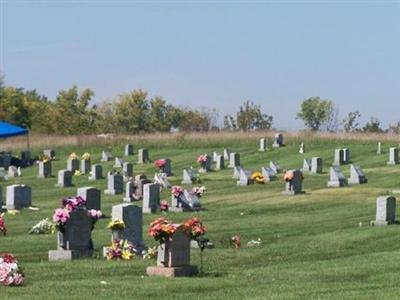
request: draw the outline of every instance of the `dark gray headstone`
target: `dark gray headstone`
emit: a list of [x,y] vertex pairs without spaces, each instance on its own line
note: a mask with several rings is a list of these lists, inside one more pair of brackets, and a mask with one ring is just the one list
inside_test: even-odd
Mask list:
[[144,185],[143,190],[143,205],[142,210],[143,208],[143,213],[156,213],[159,208],[160,202],[160,188],[158,184],[148,183]]
[[68,170],[62,170],[58,171],[58,182],[56,186],[61,187],[69,187],[73,186],[72,181],[72,172]]
[[38,178],[44,178],[51,177],[52,175],[52,162],[50,161],[45,161],[47,162],[40,161],[38,165]]
[[114,174],[110,172],[107,175],[107,188],[104,192],[105,194],[110,195],[122,194],[123,192],[123,177],[122,175],[117,173],[115,174]]
[[103,171],[102,165],[96,164],[91,166],[91,174],[88,179],[91,180],[98,180],[103,178],[102,169]]
[[82,187],[77,189],[77,196],[81,196],[82,198],[86,200],[86,206],[88,210],[93,209],[97,210],[101,210],[101,191],[98,189],[94,187]]
[[14,185],[8,186],[7,185],[6,196],[6,208],[9,209],[20,209],[29,207],[32,203],[32,192],[30,187],[25,185],[15,184]]

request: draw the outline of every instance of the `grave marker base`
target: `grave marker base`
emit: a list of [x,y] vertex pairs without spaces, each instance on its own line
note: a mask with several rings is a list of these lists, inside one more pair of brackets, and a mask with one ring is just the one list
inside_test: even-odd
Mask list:
[[159,276],[171,278],[172,277],[189,277],[198,274],[198,270],[197,266],[192,266],[172,267],[168,267],[148,266],[146,270],[147,275],[152,276]]
[[50,250],[48,253],[48,257],[49,261],[68,261],[85,257],[91,257],[93,254],[93,250],[82,251],[70,250]]

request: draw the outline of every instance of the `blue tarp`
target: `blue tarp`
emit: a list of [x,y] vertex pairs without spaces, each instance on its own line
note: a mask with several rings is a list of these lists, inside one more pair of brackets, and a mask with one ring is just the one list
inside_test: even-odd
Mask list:
[[24,128],[20,127],[4,122],[0,121],[0,138],[4,138],[13,136],[24,135],[28,134],[28,130]]

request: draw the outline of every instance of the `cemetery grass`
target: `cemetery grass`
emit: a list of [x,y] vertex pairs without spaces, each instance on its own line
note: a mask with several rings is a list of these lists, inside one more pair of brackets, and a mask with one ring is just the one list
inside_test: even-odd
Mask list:
[[[203,153],[222,152],[224,146],[241,154],[241,162],[245,169],[258,170],[274,159],[284,168],[300,168],[304,157],[321,156],[324,161],[324,174],[314,175],[305,174],[304,187],[306,194],[293,197],[281,196],[284,184],[281,179],[264,185],[238,186],[232,179],[232,169],[201,175],[203,185],[208,188],[208,192],[202,199],[204,210],[198,213],[170,213],[166,216],[176,223],[194,215],[200,217],[208,229],[208,236],[217,248],[204,251],[204,274],[198,277],[170,279],[146,276],[146,266],[155,265],[155,260],[107,261],[100,257],[100,252],[110,241],[110,232],[106,228],[109,219],[100,219],[93,233],[96,250],[95,258],[64,262],[47,262],[48,250],[56,249],[56,235],[28,235],[29,228],[44,218],[50,217],[63,196],[75,195],[77,186],[94,186],[104,191],[107,180],[88,181],[87,176],[73,177],[73,188],[54,188],[57,178],[37,179],[37,166],[23,170],[23,176],[1,183],[4,196],[6,185],[21,182],[32,187],[34,205],[41,209],[36,212],[23,209],[18,216],[5,215],[9,234],[0,238],[0,252],[11,252],[17,256],[26,273],[26,285],[19,288],[0,287],[0,299],[148,299],[341,299],[370,299],[397,298],[400,292],[400,279],[398,272],[400,265],[400,225],[381,227],[371,227],[368,222],[375,218],[375,198],[400,187],[400,166],[386,166],[389,147],[396,143],[384,142],[382,155],[376,155],[376,142],[372,141],[313,139],[305,140],[307,153],[299,155],[298,150],[301,140],[294,138],[289,141],[286,147],[258,153],[258,140],[247,138],[222,140],[196,142],[183,139],[160,143],[144,139],[135,146],[135,155],[126,160],[136,162],[138,146],[148,148],[152,160],[164,157],[171,158],[174,176],[170,178],[171,183],[180,185],[183,167],[195,166],[197,156]],[[363,168],[369,181],[364,185],[335,189],[326,187],[329,166],[333,159],[333,150],[339,147],[351,148],[351,160]],[[96,145],[86,145],[82,147],[56,147],[57,159],[53,164],[53,175],[65,167],[68,154],[74,151],[81,155],[86,151],[92,152],[92,163],[99,163],[102,147]],[[102,193],[102,212],[109,216],[113,205],[120,203],[123,196],[109,196]],[[163,213],[145,216],[143,229],[147,246],[157,245],[147,234],[148,224]],[[143,172],[152,177],[155,171],[152,164],[134,165],[135,174]],[[230,238],[238,233],[241,237],[242,246],[238,251],[230,245]],[[192,248],[191,258],[192,264],[200,266],[200,251]],[[111,145],[114,156],[123,156],[123,143]],[[260,247],[248,248],[246,243],[261,238]],[[113,162],[103,163],[104,172],[112,168]],[[343,165],[342,169],[347,177],[350,169]],[[161,199],[169,199],[169,194],[164,191]],[[34,154],[38,154],[40,149],[33,149]]]

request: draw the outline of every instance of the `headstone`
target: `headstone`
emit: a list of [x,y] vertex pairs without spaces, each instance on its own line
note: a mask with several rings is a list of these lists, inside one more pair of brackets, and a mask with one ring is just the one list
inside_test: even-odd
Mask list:
[[276,173],[272,168],[268,167],[262,167],[261,169],[263,177],[264,177],[266,183],[267,182],[273,181],[277,179]]
[[12,157],[11,154],[5,153],[4,154],[0,154],[0,167],[7,168],[10,166]]
[[88,174],[90,172],[91,168],[91,162],[90,158],[89,160],[82,159],[80,163],[80,172],[83,174]]
[[58,182],[56,186],[61,187],[69,187],[73,186],[72,181],[72,172],[68,170],[59,170],[58,173]]
[[343,151],[343,164],[349,164],[350,162],[350,150],[348,148],[344,148],[342,149]]
[[392,224],[396,223],[396,198],[392,196],[381,196],[377,198],[376,203],[376,220],[372,221],[371,224],[374,225],[385,225]]
[[285,189],[282,193],[282,194],[287,195],[294,195],[304,193],[302,190],[303,175],[301,171],[299,170],[292,170],[293,174],[293,178],[289,181],[287,181],[285,185]]
[[107,188],[104,192],[105,194],[110,195],[122,194],[123,192],[123,177],[121,174],[109,172],[107,174]]
[[112,160],[114,158],[112,153],[108,151],[102,151],[101,161],[103,162],[107,162]]
[[229,163],[228,168],[234,168],[236,166],[240,166],[240,154],[238,153],[230,153]]
[[382,152],[381,146],[381,142],[378,142],[377,153],[377,154],[381,154]]
[[31,160],[31,152],[29,151],[22,151],[21,154],[21,159],[24,163],[25,162],[29,160]]
[[77,189],[77,196],[79,196],[86,200],[86,206],[88,210],[93,209],[97,210],[101,210],[101,191],[98,189],[94,187],[82,187]]
[[333,165],[335,166],[339,166],[344,163],[344,154],[343,149],[335,149],[334,156],[334,160]]
[[132,156],[134,153],[134,148],[132,144],[126,144],[124,150],[124,156]]
[[311,162],[311,166],[310,173],[313,174],[317,174],[322,173],[323,167],[323,162],[322,158],[318,157],[312,157]]
[[347,182],[342,172],[338,166],[334,166],[330,168],[330,179],[328,182],[327,186],[330,187],[342,187],[346,185],[347,183]]
[[67,162],[67,170],[71,171],[72,173],[73,175],[77,169],[78,171],[79,169],[79,160],[77,159],[68,159]]
[[263,152],[267,151],[267,139],[263,138],[262,137],[259,141],[259,151]]
[[43,151],[43,155],[44,155],[53,159],[53,157],[54,159],[56,154],[54,150],[50,149],[46,149],[44,150]]
[[172,196],[171,202],[171,206],[169,210],[176,212],[189,211],[197,211],[201,209],[201,205],[200,200],[195,194],[190,193],[186,190],[183,191],[185,192],[178,197],[176,197]]
[[196,178],[196,177],[193,170],[191,169],[184,169],[183,172],[183,179],[181,183],[184,184],[193,184]]
[[398,148],[394,147],[391,147],[389,150],[389,161],[386,163],[389,165],[395,165],[399,163],[399,152]]
[[221,170],[225,168],[224,163],[224,159],[223,155],[217,155],[216,159],[215,162],[216,160],[216,165],[215,169],[217,170]]
[[242,170],[244,169],[240,166],[235,166],[233,169],[233,174],[232,178],[238,180],[239,180],[240,176],[241,169]]
[[348,178],[348,184],[362,184],[367,183],[367,179],[363,171],[358,165],[352,164],[350,166],[350,178]]
[[154,177],[154,179],[155,183],[159,184],[162,188],[170,188],[171,186],[171,184],[169,182],[165,173],[156,173]]
[[302,171],[305,172],[310,172],[311,170],[311,159],[304,159],[303,162],[303,166]]
[[246,170],[241,169],[239,172],[239,180],[237,181],[237,185],[244,186],[246,186],[252,183],[251,176],[251,172]]
[[159,208],[160,202],[160,188],[158,184],[148,183],[144,185],[143,190],[143,205],[142,210],[143,208],[143,213],[156,213]]
[[86,209],[80,208],[70,213],[70,217],[66,223],[64,232],[58,232],[57,241],[58,239],[58,250],[49,250],[49,261],[68,260],[92,256],[93,252],[93,243],[91,235],[93,227],[93,222],[90,216],[88,216]]
[[10,165],[8,169],[8,175],[10,178],[19,177],[19,175],[18,168],[12,165]]
[[140,175],[135,176],[135,185],[134,196],[135,200],[139,200],[143,199],[144,185],[152,182],[144,175],[142,174]]
[[164,172],[167,176],[171,176],[173,175],[172,170],[172,165],[171,160],[167,158],[166,160],[165,158],[165,165],[163,169],[163,174]]
[[149,154],[147,149],[139,149],[138,154],[138,164],[144,164],[149,162]]
[[205,164],[200,167],[199,169],[199,173],[209,173],[207,172],[211,171],[211,157],[208,155],[206,155],[207,158]]
[[127,177],[128,178],[129,178],[133,177],[133,164],[129,162],[124,162],[123,165],[123,176]]
[[213,162],[216,162],[217,160],[218,153],[214,151],[213,154]]
[[225,148],[223,151],[224,160],[230,160],[230,155],[231,151],[229,149]]
[[117,157],[115,157],[115,162],[113,167],[116,168],[122,168],[124,161],[121,159]]
[[305,147],[304,143],[301,143],[299,151],[300,154],[304,154],[305,152]]
[[270,161],[270,167],[276,174],[280,173],[281,169],[280,165],[275,161]]
[[96,164],[95,164],[91,166],[91,174],[88,179],[91,180],[98,180],[103,178],[102,171],[102,165]]
[[283,135],[280,133],[276,133],[278,134],[275,134],[274,138],[274,142],[272,146],[274,148],[278,148],[283,146],[284,145],[283,140]]
[[126,203],[112,206],[112,219],[119,219],[123,221],[126,227],[123,229],[122,238],[133,244],[140,254],[146,247],[143,238],[143,232],[142,228],[143,224],[143,219],[142,210],[140,207],[130,204]]
[[51,177],[52,175],[52,162],[50,161],[42,162],[44,161],[39,161],[38,168],[38,177],[40,178],[44,178]]
[[6,208],[9,209],[20,209],[25,208],[31,206],[32,202],[32,192],[30,187],[25,185],[19,184],[15,184],[13,185],[7,186],[6,193]]
[[125,196],[123,199],[124,202],[131,202],[135,200],[137,200],[133,197],[134,193],[134,181],[133,183],[130,179],[127,183],[126,181]]

